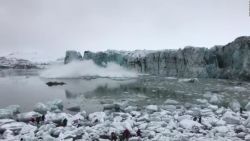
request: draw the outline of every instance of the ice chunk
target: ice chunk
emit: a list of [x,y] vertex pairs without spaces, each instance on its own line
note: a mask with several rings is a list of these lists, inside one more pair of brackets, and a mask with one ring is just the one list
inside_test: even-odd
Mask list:
[[248,118],[244,123],[245,127],[250,128],[250,117],[248,117]]
[[148,105],[147,107],[146,105],[146,110],[151,111],[149,112],[154,112],[158,111],[158,106],[156,105]]
[[162,107],[163,109],[168,111],[172,112],[176,111],[176,106],[174,105],[166,105]]
[[8,109],[0,109],[0,119],[12,118],[14,116],[12,111]]
[[246,110],[249,111],[250,111],[250,102],[248,102],[248,103],[245,107]]
[[245,141],[250,141],[250,134],[248,135],[245,136]]
[[224,126],[217,126],[219,127],[215,127],[214,129],[216,132],[223,133],[227,133],[229,131],[228,127]]
[[226,122],[223,120],[219,120],[214,124],[217,126],[221,126],[226,125]]
[[229,103],[229,107],[235,112],[241,111],[240,110],[241,106],[239,102],[238,101],[234,99],[234,100]]
[[48,106],[42,103],[37,103],[35,106],[34,111],[39,113],[44,114],[48,111],[49,111],[49,110]]
[[13,118],[14,115],[20,112],[20,106],[18,105],[11,105],[3,109],[0,109],[0,119]]
[[25,127],[25,123],[21,122],[9,122],[11,123],[4,124],[1,126],[0,127],[2,129],[14,131],[15,130],[21,130],[24,125]]
[[141,114],[141,113],[137,111],[134,111],[130,112],[131,115],[135,117],[139,117]]
[[104,112],[96,112],[89,114],[89,118],[93,124],[94,123],[98,122],[103,123],[105,121],[106,115]]
[[196,78],[188,78],[186,79],[179,79],[178,82],[183,82],[194,83],[200,81]]
[[8,123],[15,122],[15,120],[11,119],[0,119],[0,126]]
[[205,99],[196,99],[196,101],[200,104],[207,104],[209,102]]
[[9,130],[6,130],[3,134],[2,136],[4,141],[16,141],[20,139],[18,137],[13,135],[13,131]]
[[60,123],[66,118],[67,120],[69,116],[67,115],[69,114],[63,113],[59,113],[47,112],[47,114],[45,116],[45,121],[48,122]]
[[203,126],[199,123],[195,121],[188,119],[185,119],[181,120],[179,124],[180,126],[181,127],[185,129],[192,129],[195,125],[196,127],[200,127]]
[[8,109],[14,113],[12,114],[16,114],[20,113],[20,105],[11,105],[5,108]]
[[57,128],[56,127],[56,125],[54,124],[45,124],[41,126],[39,127],[41,128],[39,128],[37,133],[35,134],[38,136],[42,136],[52,133],[53,129]]
[[63,101],[59,99],[56,99],[52,101],[49,101],[47,104],[51,112],[52,111],[59,110],[63,110]]
[[225,122],[226,121],[227,124],[239,124],[240,123],[240,119],[234,112],[228,111],[225,113],[224,114],[222,118]]
[[37,127],[32,125],[26,124],[22,127],[22,128],[20,132],[21,135],[24,135],[30,137],[35,137],[35,132],[37,129]]
[[175,105],[179,104],[179,102],[175,100],[169,99],[167,99],[164,103],[168,105]]
[[32,118],[40,117],[42,115],[36,112],[32,111],[31,112],[23,113],[17,115],[17,120],[21,121],[26,122],[30,121]]
[[220,101],[219,97],[217,95],[213,95],[210,99],[209,102],[213,104],[218,104]]

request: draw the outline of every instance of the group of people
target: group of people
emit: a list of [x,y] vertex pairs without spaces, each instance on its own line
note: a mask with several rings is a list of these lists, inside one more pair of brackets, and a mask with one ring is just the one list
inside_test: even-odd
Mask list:
[[[38,125],[36,126],[40,125],[45,122],[45,115],[41,115],[43,116],[39,116],[31,118],[29,122],[34,125]],[[57,126],[63,126],[63,127],[67,126],[68,121],[65,117],[64,119],[58,122],[57,121]]]
[[200,116],[197,117],[199,118],[195,117],[194,116],[193,121],[197,121],[198,118],[198,122],[201,123],[202,121],[202,117]]
[[40,116],[34,117],[30,119],[30,122],[33,124],[39,125],[40,123],[45,121],[45,115]]
[[[131,136],[131,134],[129,130],[127,129],[125,129],[122,135],[121,137],[120,135],[120,140],[124,141],[128,141]],[[111,134],[111,141],[117,141],[118,139],[117,135],[113,132]],[[141,137],[141,131],[139,128],[136,133],[137,137]]]

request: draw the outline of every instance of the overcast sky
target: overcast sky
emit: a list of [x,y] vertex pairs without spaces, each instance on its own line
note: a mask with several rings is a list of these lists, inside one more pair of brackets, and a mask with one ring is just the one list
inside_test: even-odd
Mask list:
[[0,0],[0,50],[1,54],[12,52],[37,52],[45,54],[49,56],[63,56],[65,51],[69,49],[82,51],[87,50],[97,51],[111,49],[124,50],[147,49],[151,50],[162,49],[171,49],[182,48],[188,45],[210,47],[216,45],[223,45],[242,35],[250,35],[249,0]]

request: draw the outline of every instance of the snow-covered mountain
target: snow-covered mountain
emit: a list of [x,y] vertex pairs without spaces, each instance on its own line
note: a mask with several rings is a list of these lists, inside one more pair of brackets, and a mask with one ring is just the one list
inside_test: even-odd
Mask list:
[[11,68],[16,69],[25,69],[40,68],[37,65],[28,60],[23,59],[11,58],[4,57],[0,57],[0,69],[7,69]]
[[43,51],[37,52],[33,51],[27,52],[21,51],[23,52],[17,51],[16,52],[12,52],[7,54],[1,54],[1,56],[5,56],[7,58],[21,58],[23,59],[32,61],[34,63],[47,63],[53,61],[54,61],[61,56],[52,56],[47,54],[49,53],[45,52],[41,52]]

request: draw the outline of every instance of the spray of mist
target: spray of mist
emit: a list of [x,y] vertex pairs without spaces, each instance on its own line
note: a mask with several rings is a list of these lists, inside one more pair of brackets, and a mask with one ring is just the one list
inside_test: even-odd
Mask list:
[[137,77],[138,75],[137,73],[133,71],[120,66],[120,65],[113,63],[112,62],[108,63],[106,67],[101,67],[97,65],[91,60],[85,60],[87,61],[74,62],[64,65],[53,65],[51,66],[47,69],[42,72],[41,72],[40,76],[46,78],[77,78],[85,76],[89,76],[108,77]]

